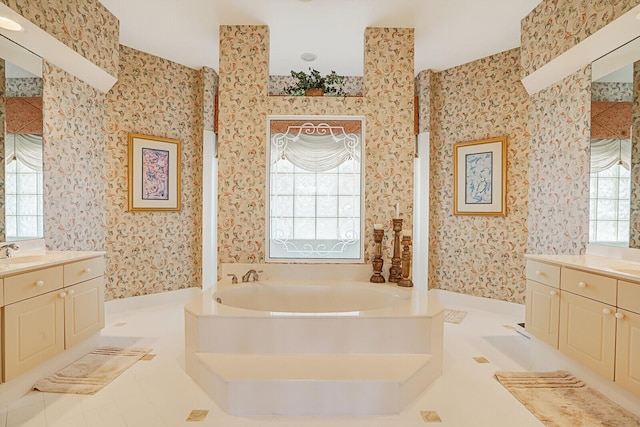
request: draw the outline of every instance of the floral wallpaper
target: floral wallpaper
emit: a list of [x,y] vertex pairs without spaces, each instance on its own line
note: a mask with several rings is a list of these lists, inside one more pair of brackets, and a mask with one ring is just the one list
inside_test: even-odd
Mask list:
[[631,165],[632,163],[631,174],[630,214],[630,225],[629,248],[640,248],[640,103],[636,100],[640,99],[640,61],[636,61],[633,66],[633,96],[636,101],[633,106],[632,117],[633,123],[632,134]]
[[[285,95],[284,88],[285,88],[295,83],[295,79],[291,76],[278,76],[270,75],[268,82],[268,95]],[[364,77],[358,76],[345,76],[343,89],[347,96],[363,96],[364,92]]]
[[[5,136],[6,132],[5,128],[6,112],[6,103],[5,105],[6,93],[5,64],[4,59],[0,58],[0,147],[4,147]],[[0,242],[4,242],[6,239],[5,208],[5,154],[4,150],[0,150]]]
[[[527,241],[527,222],[529,167],[528,157],[530,136],[528,131],[529,111],[528,95],[520,81],[520,49],[514,49],[431,75],[430,190],[429,287],[514,302],[523,303],[525,290],[524,257]],[[507,135],[507,217],[453,216],[453,144]]]
[[592,90],[592,101],[601,101],[624,102],[633,102],[633,83],[613,82],[592,82],[591,92]]
[[596,1],[572,0],[543,0],[532,12],[521,21],[521,49],[522,77],[529,75],[547,63],[619,17],[640,3],[640,0],[618,0]]
[[215,99],[218,89],[218,74],[212,69],[208,67],[203,67],[201,70],[202,77],[203,97],[203,110],[204,130],[209,131],[214,131],[214,123],[216,119],[215,114]]
[[105,95],[73,76],[45,61],[43,65],[43,100],[44,190],[44,235],[49,250],[104,250],[106,245],[105,232],[105,141],[103,123],[105,112]]
[[413,98],[414,90],[413,67],[413,29],[367,28],[365,34],[365,96],[348,98],[268,96],[268,84],[269,32],[267,26],[221,26],[219,108],[218,251],[220,263],[259,263],[265,260],[265,243],[266,137],[267,115],[353,115],[365,117],[365,240],[365,256],[368,261],[374,251],[372,237],[374,223],[384,223],[386,230],[384,258],[390,259],[389,231],[395,203],[400,203],[406,229],[412,228],[413,178]]
[[[119,80],[106,96],[106,171],[109,178],[106,185],[107,206],[106,247],[106,299],[121,298],[165,291],[200,285],[201,279],[202,217],[202,151],[204,90],[202,84],[201,72],[121,45]],[[127,212],[128,132],[178,139],[182,142],[181,212]]]
[[97,0],[52,0],[44,1],[22,0],[0,0],[5,4],[39,27],[53,36],[113,76],[117,77],[118,66],[119,20],[112,14]]
[[41,97],[43,92],[42,83],[42,79],[37,77],[32,78],[10,78],[6,80],[6,89],[7,97]]
[[591,79],[591,71],[589,66],[531,96],[531,119],[530,123],[531,145],[529,156],[530,165],[529,212],[528,225],[529,229],[528,252],[540,254],[584,254],[588,240],[588,229],[590,141],[589,123],[590,119]]
[[418,133],[430,132],[431,128],[431,115],[430,111],[431,107],[431,87],[434,76],[435,73],[431,70],[421,70],[418,74],[415,80],[416,90],[416,95],[418,98],[418,105],[419,111],[418,115],[419,126]]

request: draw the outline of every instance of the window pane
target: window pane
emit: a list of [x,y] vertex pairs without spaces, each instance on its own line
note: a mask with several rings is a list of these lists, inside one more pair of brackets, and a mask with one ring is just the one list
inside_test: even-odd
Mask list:
[[278,217],[284,216],[285,217],[293,217],[293,196],[274,196],[272,198],[271,207],[272,215]]
[[271,234],[272,238],[281,239],[293,239],[293,218],[278,218],[276,219],[272,219],[271,226]]
[[599,199],[597,205],[597,214],[598,220],[617,220],[617,200],[603,200]]
[[618,224],[618,236],[617,240],[625,242],[624,241],[628,242],[629,240],[629,222],[627,221],[619,221]]
[[597,224],[597,237],[598,241],[605,242],[609,242],[616,241],[617,237],[617,221],[599,221]]
[[338,239],[338,235],[337,228],[338,222],[337,218],[323,218],[317,220],[317,230],[316,228],[317,239],[331,239],[335,240]]
[[338,175],[334,174],[327,174],[323,173],[321,179],[318,179],[317,190],[317,195],[336,195],[338,190]]
[[295,193],[299,195],[314,195],[316,191],[315,175],[307,174],[295,174]]
[[293,195],[293,190],[294,174],[274,174],[272,180],[272,193],[280,195]]
[[338,217],[338,211],[337,200],[335,196],[317,196],[317,217]]
[[294,222],[294,239],[315,239],[315,219],[300,219],[296,218]]
[[315,196],[295,196],[294,205],[294,213],[296,217],[315,217],[316,213]]
[[606,199],[616,198],[618,193],[617,183],[617,179],[613,178],[598,178],[598,199],[608,198]]

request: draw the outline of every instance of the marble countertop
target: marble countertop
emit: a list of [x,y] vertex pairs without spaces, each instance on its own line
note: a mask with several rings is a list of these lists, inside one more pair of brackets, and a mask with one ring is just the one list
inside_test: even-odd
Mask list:
[[105,255],[105,251],[52,251],[38,250],[20,253],[16,252],[10,258],[0,259],[0,278],[15,274],[72,262],[96,257]]
[[524,256],[528,259],[551,263],[569,267],[574,267],[582,270],[628,280],[640,282],[640,262],[631,261],[615,258],[596,255],[553,255],[527,254]]

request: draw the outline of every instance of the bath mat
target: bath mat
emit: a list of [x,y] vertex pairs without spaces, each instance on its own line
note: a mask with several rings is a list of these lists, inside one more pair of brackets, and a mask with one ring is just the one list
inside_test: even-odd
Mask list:
[[467,313],[468,312],[462,311],[447,309],[445,309],[444,317],[444,321],[450,323],[458,324],[462,322],[462,320],[466,317]]
[[39,380],[32,388],[44,392],[59,393],[88,394],[95,394],[125,371],[141,358],[151,351],[152,349],[134,348],[102,347],[84,356],[80,359],[49,377]]
[[497,371],[495,375],[499,382],[509,391],[532,413],[547,427],[585,426],[624,427],[640,426],[640,418],[627,411],[598,392],[585,385],[582,381],[565,371],[544,372],[538,373]]

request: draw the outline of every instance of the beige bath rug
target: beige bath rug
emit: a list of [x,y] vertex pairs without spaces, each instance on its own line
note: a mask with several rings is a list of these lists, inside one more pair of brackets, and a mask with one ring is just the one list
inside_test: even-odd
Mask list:
[[585,426],[624,427],[640,426],[640,419],[613,402],[598,392],[588,387],[580,380],[565,371],[559,371],[538,373],[522,372],[510,372],[498,371],[495,375],[499,382],[508,390],[547,427]]
[[444,317],[444,321],[450,323],[458,324],[462,322],[462,320],[466,317],[467,313],[468,312],[449,309],[445,309]]
[[152,349],[134,348],[102,347],[86,355],[80,359],[49,377],[39,380],[32,389],[46,392],[59,393],[92,394],[97,392],[116,378],[141,358],[151,351]]

